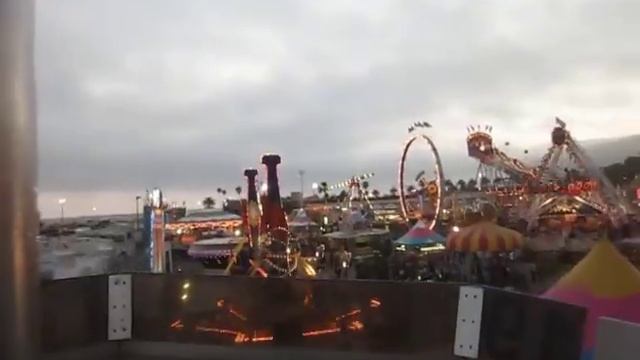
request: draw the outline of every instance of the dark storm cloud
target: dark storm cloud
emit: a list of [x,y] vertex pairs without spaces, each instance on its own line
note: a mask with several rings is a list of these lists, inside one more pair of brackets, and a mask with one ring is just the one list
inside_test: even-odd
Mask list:
[[409,123],[418,120],[430,121],[450,177],[469,177],[474,163],[463,155],[466,124],[489,122],[521,147],[545,142],[555,114],[574,117],[573,129],[588,137],[597,137],[605,116],[617,116],[623,123],[611,136],[639,130],[633,121],[640,107],[637,99],[640,52],[632,36],[640,31],[636,16],[640,11],[636,2],[466,1],[334,1],[144,1],[62,0],[38,3],[36,59],[38,87],[41,191],[128,191],[156,185],[188,189],[208,189],[240,183],[242,167],[255,165],[261,152],[280,152],[284,157],[283,183],[290,188],[297,186],[296,169],[306,168],[309,180],[337,180],[360,171],[375,171],[382,190],[393,184],[398,153]]

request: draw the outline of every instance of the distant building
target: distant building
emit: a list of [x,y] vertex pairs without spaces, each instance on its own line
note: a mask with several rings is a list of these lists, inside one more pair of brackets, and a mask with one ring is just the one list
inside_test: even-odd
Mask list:
[[242,203],[240,199],[228,199],[224,202],[223,206],[223,210],[227,212],[235,214],[241,216],[242,212]]
[[175,221],[181,218],[186,216],[187,211],[186,207],[170,207],[172,208],[168,208],[165,212],[167,221],[172,222],[170,221]]
[[302,193],[300,192],[291,192],[290,196],[289,198],[292,203],[295,203],[300,204],[302,200]]
[[242,228],[242,219],[239,215],[219,209],[203,209],[199,210],[188,211],[187,215],[175,221],[166,223],[166,229],[171,236],[177,239],[179,244],[187,245],[199,239],[202,235],[210,232],[221,231],[233,234]]

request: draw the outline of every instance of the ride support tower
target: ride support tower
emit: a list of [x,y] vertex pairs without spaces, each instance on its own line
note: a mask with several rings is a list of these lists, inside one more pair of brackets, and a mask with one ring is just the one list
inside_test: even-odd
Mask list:
[[246,221],[245,232],[252,248],[256,248],[259,244],[260,220],[261,216],[258,201],[256,183],[256,178],[258,173],[257,169],[249,168],[244,170],[244,175],[247,182],[247,198],[245,202],[245,207],[243,217]]
[[[276,154],[266,154],[262,156],[261,162],[265,165],[267,176],[267,192],[265,198],[265,203],[262,204],[263,210],[262,217],[261,219],[263,232],[270,233],[279,228],[286,228],[288,227],[284,210],[282,206],[278,178],[277,167],[281,162],[281,157]],[[279,240],[286,241],[284,238],[280,239],[281,235],[277,235]]]

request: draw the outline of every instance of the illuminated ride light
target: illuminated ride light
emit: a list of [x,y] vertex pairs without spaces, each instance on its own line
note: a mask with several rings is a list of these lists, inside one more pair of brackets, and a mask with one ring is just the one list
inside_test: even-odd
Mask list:
[[341,329],[337,327],[333,327],[335,328],[329,328],[325,329],[315,330],[304,332],[302,334],[303,337],[310,337],[324,335],[337,333],[341,332]]
[[247,317],[240,313],[234,309],[230,307],[228,312],[240,319],[244,321],[247,321]]
[[363,329],[364,328],[364,324],[361,322],[357,320],[355,320],[348,325],[348,329],[354,331],[359,331]]
[[235,343],[241,343],[250,341],[250,338],[246,335],[244,333],[238,332],[234,340]]
[[265,336],[263,337],[254,337],[250,340],[253,342],[266,342],[273,341],[273,336]]
[[242,333],[234,330],[218,328],[201,326],[196,326],[195,330],[199,332],[215,333],[220,334],[236,336],[239,336],[237,335]]
[[259,266],[259,264],[253,260],[250,260],[251,268],[253,269],[249,272],[252,273],[257,272],[258,274],[264,278],[267,278],[268,276],[267,272]]
[[345,314],[341,315],[337,317],[336,316],[336,321],[338,321],[345,318],[356,315],[361,313],[361,310],[359,309],[355,309]]
[[310,277],[314,277],[317,276],[317,273],[314,267],[306,261],[307,260],[302,259],[303,263],[302,263],[305,274]]
[[175,329],[183,329],[184,327],[184,326],[181,319],[179,319],[170,324],[170,328]]
[[369,304],[371,308],[379,308],[382,304],[380,300],[376,298],[371,298]]
[[436,244],[432,246],[421,247],[420,250],[420,251],[425,253],[438,252],[444,251],[446,249],[444,245],[440,244]]
[[267,272],[261,268],[257,267],[259,268],[256,268],[256,270],[263,278],[267,278],[268,276]]
[[234,340],[234,343],[259,342],[266,342],[273,341],[273,336],[268,334],[268,332],[263,331],[259,332],[266,335],[257,336],[258,332],[254,332],[254,336],[250,336],[243,332],[230,329],[218,328],[212,327],[198,326],[194,329],[198,332],[212,333],[217,334],[224,335],[233,336]]

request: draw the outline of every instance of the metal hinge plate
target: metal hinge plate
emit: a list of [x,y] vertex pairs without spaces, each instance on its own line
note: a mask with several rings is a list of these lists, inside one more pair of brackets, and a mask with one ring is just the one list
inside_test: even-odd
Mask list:
[[483,289],[479,287],[467,286],[460,286],[456,330],[454,348],[454,355],[469,358],[478,358],[480,334],[483,305]]
[[108,308],[108,341],[131,339],[132,316],[131,295],[131,283],[132,285],[131,275],[111,275],[108,280],[109,282],[108,289],[109,295]]

